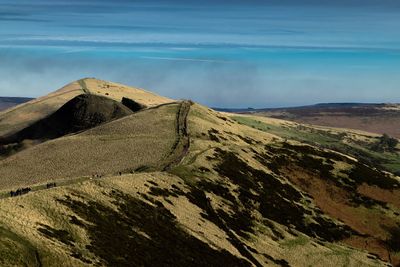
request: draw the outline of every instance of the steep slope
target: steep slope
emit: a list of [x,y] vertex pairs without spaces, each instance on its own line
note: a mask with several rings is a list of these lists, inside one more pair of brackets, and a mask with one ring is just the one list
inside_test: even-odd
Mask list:
[[[321,147],[307,145],[272,135],[267,129],[265,135],[257,129],[241,126],[230,119],[214,113],[214,116],[205,116],[204,110],[189,122],[191,133],[197,137],[185,162],[175,170],[175,173],[197,180],[198,188],[208,196],[211,202],[204,207],[206,212],[210,204],[218,216],[230,229],[234,229],[239,236],[259,239],[259,250],[263,249],[259,228],[266,227],[265,220],[270,220],[285,226],[311,237],[326,241],[344,243],[360,249],[364,249],[388,261],[399,262],[398,254],[399,248],[396,242],[400,221],[399,215],[400,181],[398,177],[371,167],[367,163]],[[276,255],[286,257],[282,251]],[[211,115],[213,111],[206,111]]]
[[7,136],[15,133],[51,115],[67,102],[79,95],[84,94],[90,94],[102,96],[121,102],[123,97],[131,99],[139,103],[149,107],[171,102],[172,100],[141,89],[130,87],[115,83],[98,80],[96,79],[88,78],[73,82],[54,92],[42,97],[33,100],[4,111],[0,113],[0,136]]
[[[400,182],[398,177],[370,166],[368,162],[313,144],[305,144],[276,131],[244,125],[225,115],[189,102],[180,102],[142,111],[73,136],[59,138],[18,153],[0,162],[1,189],[41,182],[45,183],[56,177],[71,177],[70,184],[45,190],[41,188],[24,196],[2,199],[0,211],[0,228],[3,233],[0,249],[7,257],[0,257],[6,265],[53,266],[57,265],[80,266],[130,266],[134,265],[219,266],[384,266],[391,262],[395,265],[399,263],[399,244]],[[98,172],[111,175],[102,178],[73,180],[74,177]],[[111,174],[120,171],[129,173],[116,176]],[[34,175],[36,180],[24,178]],[[51,162],[51,168],[42,162]],[[131,151],[145,151],[138,154]]]
[[54,113],[9,136],[0,137],[0,150],[10,150],[14,147],[23,148],[22,142],[27,140],[40,142],[60,137],[69,134],[89,129],[98,125],[132,114],[132,112],[129,108],[118,102],[102,96],[82,94],[69,101]]

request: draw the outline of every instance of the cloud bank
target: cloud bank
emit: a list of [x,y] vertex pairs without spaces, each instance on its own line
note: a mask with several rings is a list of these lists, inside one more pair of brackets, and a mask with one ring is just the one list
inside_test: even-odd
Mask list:
[[179,98],[189,98],[210,106],[229,107],[265,107],[299,105],[321,102],[400,102],[399,88],[400,80],[400,5],[398,1],[382,0],[316,1],[312,0],[302,1],[287,0],[281,1],[128,1],[118,0],[113,2],[97,0],[75,1],[16,1],[0,0],[0,89],[0,95],[17,96],[38,96],[54,90],[68,82],[84,77],[98,77],[149,89],[170,97]]

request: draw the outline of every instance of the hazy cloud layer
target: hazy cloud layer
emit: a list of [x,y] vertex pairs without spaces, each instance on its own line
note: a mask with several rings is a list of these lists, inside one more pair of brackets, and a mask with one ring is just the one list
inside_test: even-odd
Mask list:
[[377,102],[400,102],[399,86],[400,82],[400,6],[398,1],[383,0],[315,1],[221,1],[104,1],[98,0],[76,1],[0,1],[0,95],[39,96],[57,88],[70,81],[88,76],[117,81],[153,90],[168,96],[190,98],[208,105],[233,107],[297,105],[319,102],[352,101]]

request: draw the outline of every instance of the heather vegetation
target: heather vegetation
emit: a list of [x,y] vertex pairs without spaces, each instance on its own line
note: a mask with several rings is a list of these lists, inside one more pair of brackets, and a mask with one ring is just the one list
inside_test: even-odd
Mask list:
[[[124,96],[119,86],[91,79],[76,82],[86,94],[98,90],[112,107],[128,106],[128,113],[78,131],[52,137],[39,144],[23,147],[0,160],[0,187],[1,191],[0,226],[0,262],[2,266],[258,266],[384,266],[400,264],[398,237],[400,221],[400,179],[394,173],[400,161],[398,153],[389,137],[351,131],[319,127],[266,118],[221,113],[189,101],[169,101],[145,91]],[[37,114],[42,113],[42,106],[29,103],[31,109],[38,108]],[[382,150],[371,149],[376,144],[386,148]],[[14,114],[19,114],[19,108],[14,108]],[[150,99],[142,101],[144,94]]]

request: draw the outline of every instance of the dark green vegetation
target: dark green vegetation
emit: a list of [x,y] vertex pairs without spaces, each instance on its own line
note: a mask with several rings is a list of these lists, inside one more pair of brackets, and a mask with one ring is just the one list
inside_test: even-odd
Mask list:
[[[308,195],[300,191],[287,181],[282,181],[278,175],[270,174],[252,167],[232,152],[216,148],[214,156],[208,159],[215,164],[214,169],[219,176],[228,179],[221,181],[212,181],[205,178],[194,184],[189,184],[191,190],[187,196],[190,201],[201,209],[203,218],[212,221],[227,233],[230,241],[244,257],[257,266],[272,263],[282,266],[291,266],[285,259],[277,259],[266,254],[262,254],[268,261],[262,263],[258,262],[251,253],[260,253],[257,249],[249,247],[241,239],[250,240],[253,235],[257,235],[258,224],[263,224],[272,231],[272,238],[277,241],[284,238],[281,232],[270,222],[273,221],[288,226],[291,233],[296,235],[295,230],[316,238],[330,242],[340,241],[358,233],[349,227],[324,215],[322,211],[313,205],[303,205],[306,198],[311,204],[311,200]],[[224,209],[213,207],[211,201],[207,196],[208,192],[221,197],[232,212],[228,212]],[[256,213],[260,213],[264,219],[257,219]],[[238,188],[232,191],[229,187],[233,185]],[[168,192],[160,192],[159,195],[168,195]],[[266,159],[258,158],[262,164]],[[206,168],[202,167],[198,169],[207,169],[206,173],[211,172]],[[180,174],[185,175],[185,171]],[[237,238],[236,234],[242,238]]]
[[[0,212],[0,266],[240,266],[374,266],[383,266],[384,262],[400,263],[398,241],[400,220],[399,179],[384,170],[389,164],[397,164],[398,151],[373,151],[372,144],[382,141],[385,146],[389,142],[363,134],[319,128],[286,122],[271,124],[259,121],[254,117],[230,117],[188,101],[169,102],[161,98],[146,99],[141,92],[135,89],[135,95],[122,93],[119,87],[104,83],[97,83],[96,91],[92,89],[94,80],[86,81],[81,80],[70,88],[76,93],[84,92],[88,95],[76,97],[46,118],[41,117],[14,136],[16,146],[9,151],[23,149],[27,139],[33,139],[32,147],[1,160],[1,181],[4,189]],[[23,195],[8,197],[17,184],[22,188],[32,185],[32,190]],[[102,97],[91,95],[91,91],[101,93]]]
[[[235,257],[226,251],[218,251],[211,248],[206,244],[185,232],[176,221],[174,215],[159,202],[147,197],[148,202],[114,190],[108,195],[114,199],[113,204],[117,207],[117,211],[92,200],[86,203],[67,196],[63,199],[59,199],[59,202],[69,208],[88,223],[79,222],[75,217],[72,222],[85,229],[90,236],[91,242],[87,249],[101,259],[108,266],[231,266],[251,266],[247,261]],[[51,238],[55,237],[61,242],[65,243],[66,231],[52,231],[46,234]]]
[[369,165],[376,166],[395,173],[400,172],[400,153],[396,151],[382,153],[385,151],[379,152],[375,151],[374,147],[376,142],[380,142],[381,138],[372,141],[373,143],[357,140],[352,140],[348,133],[342,132],[333,132],[319,129],[303,125],[291,126],[293,125],[281,125],[269,124],[253,118],[240,116],[234,116],[233,119],[240,123],[265,132],[272,133],[284,138],[289,139],[338,151],[339,152],[350,155],[365,162]]
[[391,137],[388,135],[387,134],[383,134],[379,139],[377,143],[372,146],[372,149],[379,152],[387,152],[385,151],[391,152],[395,152],[396,150],[396,148],[399,142],[396,138]]
[[391,229],[390,230],[391,235],[389,240],[387,242],[388,246],[394,251],[396,252],[400,252],[400,224],[399,224],[395,227],[394,227]]
[[[354,233],[351,229],[343,225],[339,225],[328,219],[318,216],[314,216],[314,214],[322,213],[318,210],[307,209],[299,203],[305,196],[289,183],[281,181],[278,177],[253,168],[237,157],[234,153],[225,151],[218,149],[216,152],[216,158],[222,161],[217,165],[216,170],[219,174],[230,179],[231,182],[239,186],[239,199],[244,207],[244,211],[254,210],[258,206],[260,212],[264,217],[285,225],[290,225],[295,229],[310,236],[323,238],[328,241],[336,241],[348,237]],[[251,222],[252,218],[242,212],[228,217],[224,216],[233,222],[233,226],[237,223],[235,218],[240,218],[242,221]],[[249,228],[239,224],[239,230],[249,230]],[[306,216],[310,217],[315,223],[307,223]]]
[[[355,204],[370,207],[373,205],[380,205],[384,207],[384,203],[362,195],[357,192],[357,187],[365,183],[372,186],[376,186],[383,189],[391,189],[400,187],[400,182],[389,175],[370,167],[362,162],[355,162],[340,154],[333,152],[318,150],[310,146],[292,145],[284,142],[281,146],[265,146],[266,153],[261,155],[256,155],[255,157],[279,174],[281,169],[286,170],[294,166],[312,174],[316,174],[324,180],[329,180],[337,186],[342,188],[351,194],[350,200]],[[348,176],[339,177],[333,173],[334,167],[334,161],[340,161],[353,165],[352,169],[342,172]],[[282,158],[280,158],[285,156],[286,164],[282,164]],[[276,154],[280,155],[281,157],[275,157]]]

